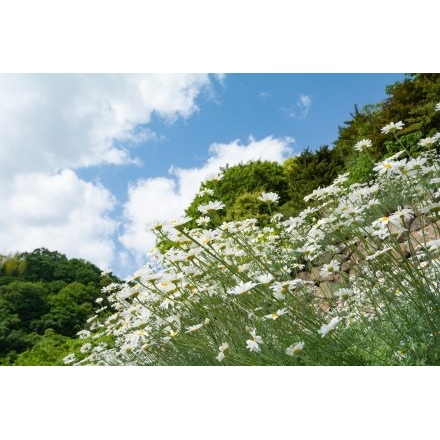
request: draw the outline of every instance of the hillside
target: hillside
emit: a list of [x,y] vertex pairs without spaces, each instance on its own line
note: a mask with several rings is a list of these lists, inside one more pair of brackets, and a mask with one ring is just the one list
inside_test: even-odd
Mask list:
[[[84,286],[64,284],[51,301],[39,301],[49,296],[35,285],[33,312],[40,306],[41,314],[21,313],[7,304],[9,329],[5,334],[13,335],[17,317],[28,334],[42,341],[55,340],[54,334],[69,338],[79,333],[80,340],[63,346],[64,363],[76,365],[437,365],[440,361],[440,312],[438,251],[440,232],[439,204],[440,160],[439,152],[440,102],[440,74],[409,74],[403,82],[387,86],[388,100],[358,109],[356,105],[350,120],[341,123],[338,138],[332,144],[306,150],[282,163],[257,161],[224,167],[201,184],[199,191],[181,219],[150,223],[150,230],[156,234],[157,246],[150,254],[150,263],[135,273],[130,281],[124,283],[107,280],[100,293],[89,290],[90,297],[75,306],[87,310],[89,318],[71,324],[56,325],[74,291],[85,295]],[[16,257],[15,262],[3,265],[16,276],[32,276],[31,283],[41,282],[39,275],[22,267],[22,260]],[[15,352],[15,362],[22,362],[23,357]],[[105,303],[94,304],[101,294]],[[68,294],[62,292],[70,286]]]
[[408,75],[405,82],[388,87],[390,98],[384,102],[355,111],[350,121],[345,122],[332,149],[325,146],[289,159],[281,166],[263,162],[243,164],[221,170],[201,185],[200,191],[182,219],[152,223],[149,228],[157,235],[158,248],[151,254],[151,263],[137,272],[131,282],[112,287],[109,298],[116,311],[110,318],[98,318],[100,334],[115,337],[115,346],[102,345],[87,337],[82,352],[71,353],[65,360],[66,364],[119,365],[436,365],[440,362],[440,299],[438,292],[440,270],[438,255],[440,231],[439,205],[440,159],[439,153],[440,75]]
[[109,274],[103,277],[99,268],[87,261],[75,258],[71,259],[56,251],[50,251],[44,248],[3,257],[1,261],[0,280],[0,365],[62,365],[62,359],[72,348],[77,346],[77,332],[83,329],[88,318],[92,317],[98,299],[101,295],[101,289],[110,283],[121,281]]

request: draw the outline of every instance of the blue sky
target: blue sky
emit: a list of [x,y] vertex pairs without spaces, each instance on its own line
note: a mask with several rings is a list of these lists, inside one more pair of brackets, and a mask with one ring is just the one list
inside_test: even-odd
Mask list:
[[357,74],[298,74],[144,75],[104,74],[0,75],[0,141],[2,186],[1,195],[6,214],[1,218],[0,251],[4,254],[44,247],[64,253],[69,257],[85,258],[123,278],[132,274],[146,262],[146,254],[154,244],[154,238],[144,230],[145,222],[157,219],[178,217],[189,203],[206,175],[221,166],[259,158],[281,162],[308,147],[313,150],[322,145],[331,145],[337,139],[338,125],[349,119],[356,103],[359,108],[386,99],[385,87],[403,79],[403,74]]

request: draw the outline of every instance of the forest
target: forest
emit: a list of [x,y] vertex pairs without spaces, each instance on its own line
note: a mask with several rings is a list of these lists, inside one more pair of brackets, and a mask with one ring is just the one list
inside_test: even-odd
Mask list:
[[2,257],[0,276],[0,365],[63,365],[63,357],[77,345],[77,333],[85,327],[87,319],[92,316],[97,305],[97,299],[101,297],[101,289],[111,283],[121,281],[110,274],[101,275],[101,270],[90,262],[78,258],[69,259],[61,253],[44,248]]

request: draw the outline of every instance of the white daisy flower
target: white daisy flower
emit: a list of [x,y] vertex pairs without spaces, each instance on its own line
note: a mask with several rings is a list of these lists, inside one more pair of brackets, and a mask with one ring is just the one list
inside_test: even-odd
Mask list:
[[318,330],[318,333],[321,334],[322,337],[325,337],[329,332],[335,328],[337,324],[341,321],[341,318],[337,317],[333,317],[329,324],[325,324],[321,326],[320,330]]
[[303,350],[304,346],[304,342],[300,342],[296,344],[291,346],[286,349],[286,354],[290,356],[295,356],[297,355]]
[[251,282],[241,282],[235,286],[227,291],[228,294],[239,295],[243,294],[249,291],[254,287],[258,284],[257,283]]
[[263,340],[262,340],[261,336],[256,335],[256,329],[253,329],[250,333],[252,337],[252,339],[246,341],[247,346],[245,347],[247,348],[251,351],[260,352],[261,350],[259,346],[259,344],[263,344]]
[[215,211],[223,209],[225,206],[222,202],[218,201],[211,201],[206,204],[198,206],[198,210],[203,214],[207,214],[212,213]]
[[275,193],[270,192],[266,193],[263,192],[261,196],[258,197],[258,200],[262,201],[269,204],[272,203],[278,202],[279,198],[279,196]]
[[400,121],[396,123],[392,122],[381,129],[381,132],[384,134],[393,133],[397,131],[397,130],[401,130],[404,125],[405,124],[401,121]]
[[362,139],[362,140],[356,143],[354,147],[355,150],[361,152],[368,148],[372,147],[372,141],[368,139]]

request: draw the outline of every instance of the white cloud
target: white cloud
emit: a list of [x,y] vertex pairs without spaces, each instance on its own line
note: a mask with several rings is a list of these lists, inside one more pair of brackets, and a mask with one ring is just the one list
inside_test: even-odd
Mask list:
[[124,207],[123,215],[125,228],[120,240],[124,247],[134,254],[137,266],[142,265],[148,251],[153,247],[155,242],[154,237],[145,232],[145,223],[150,220],[157,219],[172,219],[177,217],[184,207],[185,199],[177,186],[175,181],[171,178],[158,177],[160,178],[139,179],[136,183],[129,185],[128,196],[128,200]]
[[300,108],[301,108],[303,117],[305,117],[308,113],[311,107],[312,103],[312,101],[310,97],[306,95],[302,94],[300,94],[297,104]]
[[288,108],[282,106],[280,110],[287,113],[290,118],[302,120],[306,117],[310,110],[312,105],[312,100],[309,96],[304,94],[300,94],[295,105]]
[[144,264],[147,252],[155,245],[155,238],[153,234],[145,231],[145,224],[150,221],[162,219],[172,220],[180,217],[193,199],[199,188],[201,183],[209,173],[215,172],[227,164],[232,165],[257,159],[282,162],[293,153],[291,146],[295,140],[291,138],[277,139],[272,137],[268,137],[258,141],[250,137],[247,145],[243,145],[237,140],[229,144],[214,143],[210,147],[210,155],[203,167],[195,168],[184,168],[172,167],[169,172],[170,176],[139,180],[130,186],[129,190],[128,199],[124,207],[124,221],[125,229],[120,237],[120,241],[135,257],[138,265]]
[[[116,238],[119,225],[115,212],[118,203],[112,194],[99,183],[86,182],[78,177],[74,170],[89,166],[107,164],[119,165],[136,161],[135,150],[124,148],[127,144],[135,146],[140,142],[161,140],[161,135],[152,131],[148,124],[155,113],[167,123],[172,123],[178,118],[188,118],[198,110],[197,97],[204,91],[214,99],[210,76],[203,74],[165,75],[154,74],[110,75],[45,75],[7,75],[0,75],[0,198],[2,205],[2,215],[0,219],[0,252],[30,251],[38,247],[44,247],[64,253],[70,258],[77,257],[88,259],[103,268],[116,266],[130,268],[134,256],[143,262],[147,252],[154,244],[154,237],[144,231],[145,222],[156,219],[179,217],[192,200],[203,178],[221,167],[260,158],[281,162],[292,153],[291,146],[293,139],[275,139],[270,137],[257,141],[251,137],[246,146],[237,141],[226,144],[211,144],[208,158],[203,166],[196,168],[170,168],[168,176],[139,180],[131,184],[121,220],[126,224],[118,238],[124,247],[116,256]],[[217,75],[215,80],[224,83],[224,75]]]
[[113,238],[117,227],[117,222],[109,217],[115,205],[115,200],[108,190],[99,185],[85,182],[78,178],[72,170],[63,170],[63,172],[50,176],[41,173],[19,174],[1,190],[2,212],[0,219],[0,240],[3,254],[18,251],[28,251],[40,247],[44,247],[64,253],[71,257],[83,258],[91,261],[101,267],[107,267],[113,262],[114,250]]
[[195,99],[203,89],[209,87],[210,79],[208,75],[171,75],[145,75],[141,74],[123,75],[116,74],[74,75],[63,74],[59,75],[10,75],[0,75],[0,166],[3,175],[10,176],[17,172],[52,172],[64,169],[108,163],[119,164],[133,160],[127,150],[115,144],[115,140],[135,140],[134,128],[138,125],[149,123],[153,111],[170,122],[179,117],[187,118],[198,109]]
[[93,165],[110,164],[118,165],[137,161],[123,145],[125,141],[133,145],[148,140],[160,140],[161,136],[145,126],[155,113],[169,123],[179,118],[187,118],[199,110],[195,99],[204,91],[210,91],[211,79],[207,74],[90,74],[19,74],[0,74],[0,196],[2,211],[0,222],[0,252],[29,251],[37,247],[45,247],[65,253],[69,257],[82,257],[104,267],[112,265],[115,254],[114,240],[118,223],[109,216],[117,203],[111,193],[99,184],[86,182],[78,177],[73,170]]

